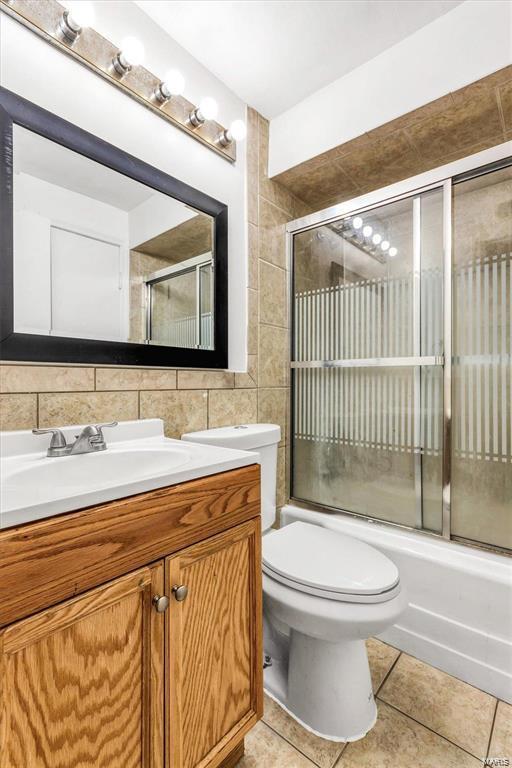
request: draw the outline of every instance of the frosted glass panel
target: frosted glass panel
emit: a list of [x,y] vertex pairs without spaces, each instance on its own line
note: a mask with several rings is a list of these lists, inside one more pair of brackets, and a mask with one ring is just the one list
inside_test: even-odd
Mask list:
[[454,187],[454,245],[453,300],[454,331],[452,473],[452,531],[454,535],[502,547],[512,548],[512,367],[511,360],[512,328],[512,169],[506,168],[459,184]]
[[443,370],[443,191],[438,189],[298,234],[294,239],[294,265],[293,496],[320,504],[415,527],[441,531],[442,521]]
[[[442,441],[442,367],[299,369],[294,371],[294,437],[293,488],[295,497],[337,508],[410,526],[439,530],[441,525]],[[414,395],[420,375],[420,398]]]

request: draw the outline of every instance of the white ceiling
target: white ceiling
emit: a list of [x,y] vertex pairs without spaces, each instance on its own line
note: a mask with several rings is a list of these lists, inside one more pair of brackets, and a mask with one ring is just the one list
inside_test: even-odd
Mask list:
[[372,58],[458,5],[462,0],[161,0],[135,0],[138,6],[244,101],[268,118],[275,117],[316,91]]
[[30,174],[49,183],[94,199],[128,212],[159,193],[134,180],[19,126],[14,125],[14,172]]

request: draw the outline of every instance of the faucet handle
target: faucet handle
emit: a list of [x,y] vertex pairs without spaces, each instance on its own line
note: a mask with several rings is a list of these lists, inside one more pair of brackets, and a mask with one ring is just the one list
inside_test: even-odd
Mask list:
[[50,444],[50,449],[61,448],[66,448],[66,440],[63,433],[60,429],[56,428],[49,428],[47,429],[33,429],[32,433],[36,435],[47,434],[52,434],[52,438]]
[[117,421],[114,421],[109,423],[96,424],[94,425],[98,431],[99,433],[99,439],[104,441],[104,438],[102,430],[105,428],[115,427],[119,425]]
[[69,448],[66,442],[66,438],[61,430],[57,428],[51,428],[47,429],[33,429],[32,433],[36,435],[45,434],[53,434],[47,452],[47,457],[63,456],[68,454]]

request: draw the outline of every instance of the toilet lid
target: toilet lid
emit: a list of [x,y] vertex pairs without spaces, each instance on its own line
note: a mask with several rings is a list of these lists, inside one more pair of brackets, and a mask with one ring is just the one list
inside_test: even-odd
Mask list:
[[399,572],[394,563],[377,549],[353,537],[319,526],[302,522],[295,522],[265,536],[263,540],[263,570],[270,576],[274,575],[278,580],[303,591],[311,591],[316,594],[332,593],[332,599],[340,599],[343,595],[358,596],[378,595],[391,590],[399,584]]

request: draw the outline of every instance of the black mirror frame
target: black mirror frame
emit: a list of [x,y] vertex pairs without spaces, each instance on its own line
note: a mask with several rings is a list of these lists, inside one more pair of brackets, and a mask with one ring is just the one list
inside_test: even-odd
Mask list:
[[[30,102],[0,86],[0,359],[4,361],[23,361],[37,363],[48,363],[185,368],[228,368],[228,210],[226,205]],[[204,350],[144,344],[18,333],[14,332],[13,237],[13,124],[23,127],[211,216],[214,221],[214,244],[215,266],[214,291],[214,350]]]

